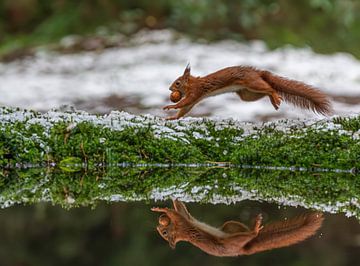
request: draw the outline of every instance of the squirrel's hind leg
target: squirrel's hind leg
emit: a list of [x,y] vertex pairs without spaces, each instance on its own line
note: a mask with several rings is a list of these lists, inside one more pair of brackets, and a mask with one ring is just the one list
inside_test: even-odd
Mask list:
[[241,90],[236,92],[236,94],[242,99],[240,100],[247,101],[255,101],[260,99],[267,95],[263,93],[261,93],[251,92],[251,91],[244,89]]
[[[259,94],[268,95],[272,104],[276,110],[278,109],[281,103],[282,99],[282,98],[278,93],[278,92],[271,87],[267,82],[262,79],[256,79],[249,81],[247,85],[246,86],[246,90],[250,91],[252,93]],[[261,98],[260,96],[258,99]]]
[[245,232],[250,232],[250,229],[245,225],[239,222],[235,221],[227,221],[220,227],[220,231],[221,230],[227,233],[232,233]]

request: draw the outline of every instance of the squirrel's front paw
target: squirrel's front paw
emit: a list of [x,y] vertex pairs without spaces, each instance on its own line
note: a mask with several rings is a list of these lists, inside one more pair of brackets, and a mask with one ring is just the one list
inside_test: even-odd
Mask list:
[[165,120],[175,120],[179,118],[176,116],[168,116],[170,117],[166,117]]
[[150,209],[152,210],[150,211],[159,212],[165,212],[165,213],[169,211],[169,209],[168,208],[154,207]]
[[177,109],[176,108],[176,106],[174,105],[168,105],[164,107],[163,106],[163,110]]

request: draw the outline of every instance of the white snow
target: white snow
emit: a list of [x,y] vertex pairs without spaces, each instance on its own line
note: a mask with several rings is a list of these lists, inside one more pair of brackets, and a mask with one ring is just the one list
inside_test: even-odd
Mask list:
[[[169,103],[169,85],[177,77],[182,74],[187,62],[191,62],[193,75],[204,75],[227,66],[246,64],[269,70],[281,75],[311,84],[332,95],[347,96],[360,96],[360,61],[349,54],[339,53],[328,55],[315,54],[310,48],[299,49],[288,46],[270,52],[261,40],[246,44],[233,41],[223,41],[209,44],[191,42],[185,38],[175,38],[175,34],[167,30],[161,31],[141,32],[131,40],[132,46],[109,49],[102,52],[89,52],[69,55],[43,52],[38,52],[35,57],[0,65],[0,105],[13,106],[38,110],[47,110],[66,104],[74,104],[77,100],[88,101],[116,94],[121,97],[140,96],[142,105],[149,108],[146,112],[154,115],[167,116],[161,107]],[[236,95],[228,94],[206,99],[192,110],[193,115],[211,112],[214,116],[236,118],[245,121],[254,121],[260,116],[268,115],[291,118],[309,118],[317,116],[308,111],[303,111],[283,103],[279,111],[275,111],[267,98],[253,103],[242,102]],[[360,111],[360,105],[351,105],[335,102],[335,113],[341,115]]]

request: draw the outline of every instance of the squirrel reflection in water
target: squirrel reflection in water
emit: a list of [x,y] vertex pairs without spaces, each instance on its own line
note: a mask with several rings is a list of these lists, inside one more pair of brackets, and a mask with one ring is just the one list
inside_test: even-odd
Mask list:
[[245,225],[236,221],[227,221],[221,227],[217,228],[201,222],[192,217],[183,202],[177,200],[173,200],[174,209],[154,207],[150,210],[162,213],[159,218],[159,224],[156,229],[162,237],[169,243],[170,247],[175,248],[177,242],[182,241],[187,241],[209,254],[216,256],[229,256],[248,255],[267,250],[288,246],[302,241],[313,235],[321,227],[323,219],[322,213],[318,212],[310,212],[285,221],[278,221],[262,227],[262,217],[260,213],[256,218],[253,228],[249,228]]

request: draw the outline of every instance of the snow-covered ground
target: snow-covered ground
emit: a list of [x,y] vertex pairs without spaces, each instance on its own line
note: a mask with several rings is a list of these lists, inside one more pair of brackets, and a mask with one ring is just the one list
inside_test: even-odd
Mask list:
[[[291,47],[286,47],[272,51],[268,50],[263,42],[259,41],[246,44],[233,41],[223,41],[215,43],[194,43],[167,30],[138,33],[130,42],[131,45],[105,50],[101,52],[86,52],[75,54],[61,54],[38,51],[35,57],[0,65],[0,105],[13,106],[45,111],[66,104],[92,112],[108,112],[112,109],[124,110],[139,114],[146,113],[162,116],[168,115],[160,108],[169,103],[169,84],[182,73],[187,63],[191,62],[192,74],[201,76],[227,66],[246,64],[270,70],[278,74],[314,85],[333,97],[335,114],[360,113],[360,62],[349,54],[341,53],[330,55],[315,54],[311,49],[298,49]],[[206,99],[192,110],[191,115],[202,115],[235,118],[246,121],[265,120],[285,117],[290,118],[317,117],[313,113],[282,103],[279,111],[275,111],[267,98],[251,103],[241,101],[235,94],[227,94]]]

